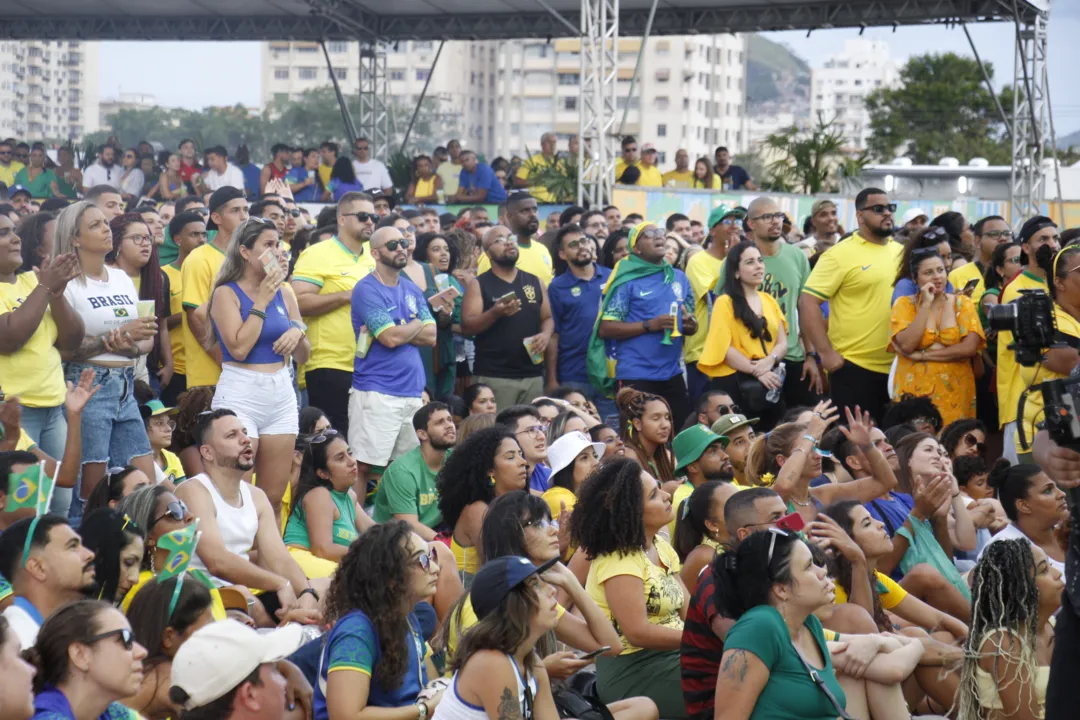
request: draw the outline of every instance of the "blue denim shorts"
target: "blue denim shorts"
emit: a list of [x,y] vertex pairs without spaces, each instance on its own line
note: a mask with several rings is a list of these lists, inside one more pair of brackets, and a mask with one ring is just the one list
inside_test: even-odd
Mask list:
[[150,454],[151,450],[144,424],[133,393],[134,368],[109,368],[79,363],[68,363],[64,365],[65,380],[77,383],[83,368],[93,369],[95,373],[94,383],[101,386],[83,410],[81,421],[82,447],[82,463],[105,463],[109,466],[123,466],[129,464],[132,458]]

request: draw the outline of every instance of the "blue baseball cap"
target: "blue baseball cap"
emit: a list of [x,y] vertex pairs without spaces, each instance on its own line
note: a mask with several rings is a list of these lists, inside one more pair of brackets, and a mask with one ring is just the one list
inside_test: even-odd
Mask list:
[[532,575],[545,572],[559,561],[557,557],[539,566],[535,565],[526,558],[519,556],[503,556],[486,562],[474,577],[470,590],[471,603],[478,620],[482,618],[499,607],[510,592],[527,580]]
[[32,197],[32,193],[24,186],[20,185],[14,185],[9,188],[8,193],[8,198],[14,198],[18,194],[23,193],[28,197]]

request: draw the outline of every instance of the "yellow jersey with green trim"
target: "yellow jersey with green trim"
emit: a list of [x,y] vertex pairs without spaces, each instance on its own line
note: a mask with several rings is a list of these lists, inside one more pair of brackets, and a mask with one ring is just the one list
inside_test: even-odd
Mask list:
[[[212,243],[208,242],[192,251],[185,260],[181,268],[182,306],[185,310],[197,308],[207,303],[211,295],[211,290],[225,257],[224,252]],[[182,329],[186,375],[188,388],[216,385],[221,371],[220,364],[204,350],[200,337],[196,338],[191,329],[186,311],[182,320]]]
[[[533,274],[547,287],[554,277],[552,260],[551,255],[547,247],[536,239],[533,239],[528,246],[518,245],[519,255],[516,265],[517,269]],[[484,252],[478,261],[477,276],[491,269],[490,257]]]
[[[1020,434],[1016,433],[1015,442],[1018,454],[1031,452],[1036,430],[1036,423],[1045,421],[1044,410],[1044,399],[1041,390],[1032,390],[1026,397],[1024,411],[1024,438],[1028,447],[1023,446],[1020,441]],[[1055,340],[1066,344],[1071,348],[1080,350],[1080,322],[1055,302],[1054,307],[1056,330]],[[1035,381],[1039,383],[1050,380],[1068,378],[1067,374],[1056,373],[1044,365],[1039,367]],[[1019,402],[1019,394],[1017,394],[1014,406]],[[1021,391],[1028,386],[1021,384],[1019,390]],[[1023,367],[1024,371],[1030,370]]]
[[[879,595],[883,609],[891,610],[901,603],[908,595],[907,591],[888,576],[875,571],[876,590]],[[847,592],[841,585],[835,584],[834,604],[843,604],[849,602],[849,597]]]
[[[33,333],[24,345],[16,351],[8,354],[0,354],[0,385],[9,397],[19,397],[23,406],[37,408],[63,406],[66,391],[60,353],[55,346],[58,335],[58,328],[53,318],[51,309],[47,308]],[[25,272],[15,276],[14,283],[0,283],[0,315],[16,311],[30,295],[39,284],[35,272]]]
[[[168,279],[170,287],[169,308],[169,315],[183,313],[183,303],[182,292],[183,284],[181,267],[174,264],[166,264],[161,269]],[[174,366],[174,373],[186,376],[186,366],[183,328],[181,327],[179,332],[174,328],[170,333],[170,342]]]
[[956,293],[960,294],[969,281],[977,279],[978,283],[970,296],[976,304],[985,291],[985,283],[983,279],[983,272],[977,264],[973,262],[969,262],[954,270],[948,275],[948,280],[952,285]]
[[903,247],[890,239],[881,243],[871,242],[856,233],[824,252],[806,282],[803,292],[829,303],[828,337],[833,347],[845,360],[870,371],[888,374],[895,355],[887,351],[892,292]]
[[[1013,335],[1010,331],[998,331],[997,370],[997,388],[999,400],[999,420],[1001,427],[1017,419],[1017,406],[1021,392],[1033,383],[1037,369],[1040,379],[1046,378],[1047,369],[1041,366],[1028,368],[1018,365],[1015,361],[1014,352],[1007,347],[1013,342]],[[1018,298],[1021,290],[1030,289],[1047,290],[1046,280],[1025,269],[1004,288],[999,299],[1000,304],[1005,304]],[[1041,402],[1041,394],[1036,391],[1028,394],[1027,403],[1037,396]],[[1027,438],[1028,444],[1034,440],[1029,434]],[[1019,447],[1019,436],[1017,442]]]
[[[367,245],[358,256],[335,237],[306,248],[300,255],[294,268],[292,281],[312,284],[319,288],[319,295],[328,295],[340,292],[352,292],[356,283],[374,270],[375,262]],[[304,370],[331,369],[353,372],[356,340],[351,321],[351,302],[322,315],[305,317],[312,351]]]

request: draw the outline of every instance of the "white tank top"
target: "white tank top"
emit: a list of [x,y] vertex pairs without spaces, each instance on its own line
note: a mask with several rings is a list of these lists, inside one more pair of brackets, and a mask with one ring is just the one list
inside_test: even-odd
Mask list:
[[[242,481],[240,485],[241,506],[237,508],[227,503],[205,472],[188,479],[197,482],[207,489],[213,501],[217,526],[223,542],[227,550],[248,559],[254,544],[258,528],[258,516],[252,497],[249,484]],[[196,556],[192,561],[191,566],[204,571],[208,571],[196,550]],[[211,576],[212,580],[217,587],[233,584],[225,580]]]
[[[455,673],[449,693],[444,694],[433,715],[432,720],[488,720],[488,716],[483,707],[471,704],[463,700],[457,692],[458,673]],[[535,698],[537,690],[537,682],[535,677],[530,675],[528,679],[528,687],[530,692],[531,700],[526,702],[526,686],[522,679],[519,668],[513,657],[506,655],[513,667],[515,677],[517,681],[519,705],[523,720],[530,720],[533,716],[532,709],[535,703]]]

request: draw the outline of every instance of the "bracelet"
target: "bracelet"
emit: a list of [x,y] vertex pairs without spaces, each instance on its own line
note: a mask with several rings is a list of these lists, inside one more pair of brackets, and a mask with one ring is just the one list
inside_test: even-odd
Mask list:
[[642,321],[642,325],[644,333],[645,332],[650,332],[649,323],[648,319],[647,321]]
[[803,448],[799,447],[796,447],[791,450],[789,457],[795,453],[798,452],[806,452]]
[[265,321],[267,317],[265,312],[252,307],[249,312],[249,316],[253,316],[258,317]]
[[818,441],[819,440],[811,435],[807,434],[802,437],[802,439],[810,441],[812,444],[817,445]]
[[316,601],[320,600],[319,596],[315,589],[309,586],[300,592],[297,596],[298,599],[304,595],[309,594],[313,596]]

